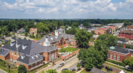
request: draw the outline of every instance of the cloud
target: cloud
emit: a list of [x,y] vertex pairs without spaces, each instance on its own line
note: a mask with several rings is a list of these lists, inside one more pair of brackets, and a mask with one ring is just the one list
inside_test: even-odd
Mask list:
[[117,8],[115,7],[113,3],[110,3],[107,7],[112,10],[115,11],[116,11]]
[[[23,14],[22,12],[29,14],[34,14],[38,15],[38,13],[42,13],[48,15],[52,15],[50,14],[56,13],[60,15],[60,14],[67,15],[77,15],[84,16],[91,15],[95,15],[97,16],[102,14],[109,13],[106,15],[111,15],[123,13],[127,13],[125,12],[128,11],[128,14],[132,12],[133,12],[133,0],[125,0],[125,2],[114,3],[110,0],[38,0],[40,1],[36,0],[16,0],[16,2],[14,3],[9,3],[3,0],[0,0],[0,7],[1,11],[3,9],[9,11],[7,12],[11,12],[11,11],[15,13],[19,12]],[[88,15],[85,15],[86,14]]]

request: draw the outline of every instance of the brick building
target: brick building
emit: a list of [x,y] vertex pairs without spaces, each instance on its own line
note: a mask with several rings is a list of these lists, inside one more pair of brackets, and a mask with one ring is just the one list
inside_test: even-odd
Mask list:
[[37,33],[37,28],[30,28],[30,32],[28,33],[36,35]]
[[111,29],[106,27],[104,27],[100,28],[94,29],[94,33],[97,35],[107,34],[111,34],[110,33],[112,30]]
[[26,66],[24,67],[26,67],[28,71],[35,69],[45,64],[45,63],[49,63],[48,62],[53,60],[56,59],[57,55],[58,57],[58,49],[55,47],[50,45],[48,41],[48,40],[47,38],[45,42],[44,40],[44,44],[42,45],[38,43],[32,41],[19,39],[18,38],[17,43],[16,45],[16,41],[12,42],[11,43],[6,45],[1,48],[3,49],[0,49],[0,59],[5,60],[9,60],[15,63],[16,63],[17,67],[18,66],[21,64]]
[[133,29],[133,26],[127,26],[127,29]]
[[133,51],[130,50],[126,48],[125,49],[126,45],[122,46],[124,47],[119,47],[115,46],[117,47],[112,46],[109,48],[108,53],[108,59],[121,62],[129,56],[130,57],[132,57],[133,55]]
[[129,39],[129,40],[133,40],[133,30],[124,30],[119,32],[119,37],[123,37]]
[[76,44],[75,36],[74,35],[66,34],[65,34],[64,30],[55,30],[55,35],[47,36],[43,36],[45,37],[37,42],[40,42],[42,45],[43,43],[46,39],[46,37],[47,37],[51,45],[56,46],[54,47],[60,48],[62,44],[63,45],[65,46],[63,47],[69,46],[67,45],[75,46]]

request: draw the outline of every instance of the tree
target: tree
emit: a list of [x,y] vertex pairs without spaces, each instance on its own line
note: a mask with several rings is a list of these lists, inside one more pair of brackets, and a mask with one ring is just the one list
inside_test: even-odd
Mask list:
[[74,22],[73,21],[72,26],[77,27],[80,25],[76,22]]
[[127,59],[124,59],[123,62],[124,64],[129,65],[130,68],[133,69],[133,57],[127,57]]
[[25,36],[28,36],[28,34],[29,33],[25,32]]
[[76,73],[70,70],[64,70],[60,73]]
[[43,69],[41,73],[45,73]]
[[77,68],[80,68],[81,64],[79,63],[77,63]]
[[78,59],[81,60],[82,64],[82,66],[86,67],[85,68],[90,70],[94,67],[96,67],[101,68],[103,63],[105,62],[105,61],[102,55],[101,56],[102,53],[95,49],[93,49],[95,48],[91,46],[89,49],[81,49],[79,52]]
[[59,73],[55,70],[57,69],[50,69],[45,72],[49,73]]
[[18,68],[18,73],[27,73],[27,70],[25,66],[24,65],[20,65]]
[[77,32],[76,28],[72,28],[70,29],[65,31],[67,35],[68,34],[73,34],[73,35]]
[[108,38],[107,43],[108,41],[108,46],[115,46],[117,42],[117,36],[109,35]]
[[91,36],[92,38],[92,34],[83,29],[80,30],[79,29],[75,35],[75,38],[77,42],[78,47],[82,48],[86,48],[88,45],[88,43],[90,39]]
[[39,22],[36,26],[38,30],[37,31],[38,33],[43,34],[48,32],[49,30],[49,29],[46,24],[44,24],[41,22]]

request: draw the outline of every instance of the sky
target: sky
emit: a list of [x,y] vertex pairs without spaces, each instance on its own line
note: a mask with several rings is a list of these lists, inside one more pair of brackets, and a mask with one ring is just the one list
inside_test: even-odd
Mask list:
[[98,19],[96,18],[105,19],[133,19],[133,0],[0,0],[0,18],[12,18],[12,19],[16,18],[23,19],[27,18],[36,19],[80,19],[78,18],[87,19]]

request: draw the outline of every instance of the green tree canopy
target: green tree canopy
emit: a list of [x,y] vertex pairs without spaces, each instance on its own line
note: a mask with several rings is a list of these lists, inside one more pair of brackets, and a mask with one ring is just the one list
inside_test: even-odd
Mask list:
[[73,21],[72,26],[77,27],[79,26],[79,23],[75,22],[74,23]]
[[123,63],[127,65],[129,65],[129,67],[133,69],[133,57],[128,57],[127,59],[123,60]]
[[88,43],[90,39],[91,36],[92,38],[92,34],[83,29],[79,30],[78,30],[75,35],[75,37],[78,47],[83,48],[84,48],[88,46]]
[[49,73],[59,73],[55,70],[57,69],[50,69],[45,72]]
[[96,67],[100,68],[104,62],[104,59],[102,55],[101,56],[102,53],[97,50],[94,49],[94,47],[90,47],[89,49],[81,49],[79,52],[78,59],[81,60],[82,63],[86,69],[93,69],[91,68]]
[[25,66],[24,65],[20,65],[18,68],[18,73],[27,73],[27,70]]
[[49,31],[49,29],[46,24],[44,24],[41,22],[40,22],[36,25],[37,29],[37,32],[43,34]]

